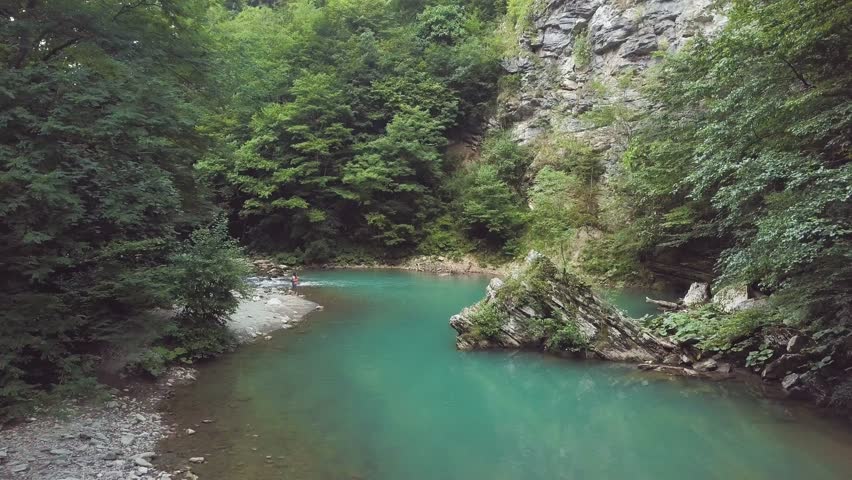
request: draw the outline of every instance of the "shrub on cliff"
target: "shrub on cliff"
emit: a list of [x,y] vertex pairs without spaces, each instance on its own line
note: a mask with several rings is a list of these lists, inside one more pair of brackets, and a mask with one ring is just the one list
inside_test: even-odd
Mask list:
[[716,267],[722,282],[756,285],[786,301],[789,312],[809,320],[844,321],[839,314],[852,306],[852,191],[852,172],[850,134],[852,127],[852,63],[848,54],[852,44],[848,26],[852,20],[852,2],[780,0],[765,2],[734,0],[726,11],[729,21],[714,38],[695,37],[687,46],[664,61],[648,81],[650,98],[659,106],[639,129],[624,157],[626,195],[623,204],[641,222],[647,242],[621,237],[624,248],[637,247],[637,257],[668,248],[689,248],[690,242],[716,246],[723,250]]

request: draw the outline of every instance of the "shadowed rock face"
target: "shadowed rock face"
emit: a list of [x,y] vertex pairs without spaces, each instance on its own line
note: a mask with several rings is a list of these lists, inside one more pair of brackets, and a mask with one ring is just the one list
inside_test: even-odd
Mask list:
[[593,293],[590,287],[573,275],[560,273],[548,259],[532,252],[528,257],[523,268],[504,282],[498,279],[492,280],[488,287],[485,299],[451,318],[450,325],[458,332],[457,345],[458,349],[495,348],[518,348],[549,351],[555,353],[570,353],[584,357],[618,361],[657,362],[677,350],[676,346],[643,330],[636,320],[629,318]]

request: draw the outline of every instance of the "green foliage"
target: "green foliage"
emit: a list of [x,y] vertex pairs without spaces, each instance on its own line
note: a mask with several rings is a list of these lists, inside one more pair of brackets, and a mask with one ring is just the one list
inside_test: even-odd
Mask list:
[[200,62],[205,36],[193,23],[203,15],[203,2],[161,2],[149,5],[63,0],[4,6],[0,32],[0,124],[0,191],[4,192],[0,215],[0,301],[4,306],[0,330],[0,415],[6,415],[35,393],[34,387],[59,391],[90,376],[102,343],[126,323],[153,308],[170,306],[171,289],[163,269],[177,236],[190,230],[209,207],[194,182],[191,164],[204,152],[205,142],[195,129],[203,102],[198,94],[205,82],[205,68]]
[[645,251],[649,245],[648,234],[643,228],[644,224],[637,222],[636,224],[621,228],[607,234],[602,238],[591,243],[582,253],[581,264],[583,271],[611,283],[622,281],[630,281],[637,280],[641,275],[641,267],[637,252]]
[[462,37],[466,34],[465,25],[465,16],[463,6],[450,4],[444,4],[442,5],[436,5],[425,8],[422,12],[417,15],[417,19],[418,37],[428,42],[433,42],[447,44],[452,44]]
[[474,248],[469,239],[463,234],[463,229],[457,218],[450,214],[444,214],[425,227],[425,236],[418,246],[418,253],[425,255],[442,256],[446,256],[453,259],[457,259],[472,251]]
[[176,362],[189,363],[216,356],[229,350],[236,344],[235,338],[226,325],[226,321],[236,309],[239,301],[236,294],[243,295],[249,293],[245,280],[251,270],[248,263],[243,257],[241,248],[227,234],[225,221],[219,220],[209,227],[196,229],[189,237],[169,258],[170,263],[167,270],[172,290],[171,296],[177,311],[173,319],[169,322],[151,347],[136,354],[129,360],[127,370],[158,376],[166,371],[167,367]]
[[[753,284],[782,298],[796,317],[834,322],[839,311],[849,308],[852,248],[852,227],[850,211],[852,172],[848,139],[852,117],[850,62],[847,52],[852,44],[846,28],[852,18],[852,6],[845,2],[780,0],[771,2],[733,1],[728,12],[729,23],[712,39],[697,37],[678,53],[668,55],[648,81],[647,94],[660,108],[630,132],[631,143],[624,157],[623,205],[645,228],[646,240],[636,245],[635,257],[651,255],[662,249],[689,248],[697,244],[718,245],[724,249],[718,260],[719,281]],[[596,125],[619,123],[617,110],[593,112],[585,117]]]
[[752,334],[762,327],[773,324],[781,323],[780,313],[770,308],[757,308],[740,311],[729,314],[724,313],[712,305],[706,305],[699,308],[675,312],[667,312],[645,320],[645,325],[657,335],[666,336],[679,343],[694,345],[703,350],[720,351],[727,351],[736,347],[736,343]]
[[587,339],[583,336],[575,322],[568,320],[562,321],[558,321],[551,318],[534,318],[528,326],[528,334],[534,338],[538,338],[542,343],[545,351],[553,353],[568,352],[578,352],[588,345]]
[[146,350],[140,353],[137,358],[131,359],[129,363],[129,370],[141,372],[149,375],[153,377],[157,377],[165,373],[169,365],[179,359],[185,353],[185,349],[181,348],[171,349],[162,346],[158,346]]
[[536,0],[507,0],[506,5],[506,22],[513,26],[516,33],[520,33],[524,30],[532,25],[532,16]]
[[751,368],[759,368],[766,364],[767,361],[771,359],[775,351],[764,344],[759,349],[749,352],[745,362],[745,366]]
[[504,285],[497,291],[497,300],[503,305],[518,305],[531,307],[544,318],[555,314],[548,309],[547,301],[553,292],[553,286],[555,282],[565,280],[565,277],[559,277],[559,273],[551,262],[544,257],[539,257],[526,267],[521,275],[514,275],[505,280]]
[[240,213],[231,217],[231,229],[254,248],[294,252],[303,262],[322,262],[335,258],[336,244],[345,242],[384,248],[390,257],[413,251],[426,234],[424,227],[445,211],[443,178],[449,167],[442,156],[449,130],[469,122],[478,122],[495,93],[500,61],[493,35],[493,8],[467,8],[457,3],[396,5],[376,0],[335,0],[319,3],[309,0],[298,0],[273,7],[243,8],[237,13],[220,12],[211,29],[216,40],[210,56],[218,68],[213,82],[221,92],[235,92],[201,123],[216,146],[197,166],[228,207]]
[[592,45],[590,37],[590,34],[587,29],[579,29],[575,31],[573,49],[573,58],[575,66],[581,69],[584,69],[590,66],[593,56]]
[[195,230],[184,244],[170,258],[170,268],[173,272],[171,282],[174,287],[173,297],[179,312],[177,316],[181,322],[194,325],[223,325],[227,319],[237,308],[239,301],[235,294],[248,294],[245,278],[252,271],[242,255],[241,248],[228,235],[225,223],[220,221],[209,227]]
[[463,185],[459,202],[461,218],[468,232],[473,238],[485,242],[486,246],[502,250],[506,255],[514,254],[514,241],[522,232],[525,222],[525,213],[522,208],[519,197],[500,176],[496,167],[486,164],[479,164],[467,176]]
[[491,340],[498,337],[504,322],[504,315],[496,304],[492,303],[484,303],[479,306],[471,315],[470,319],[472,324],[470,335],[473,339],[482,340]]
[[378,138],[363,146],[361,153],[344,167],[343,183],[351,187],[361,206],[373,238],[390,247],[405,244],[414,244],[418,239],[419,226],[426,222],[436,209],[437,199],[425,186],[436,186],[442,176],[442,159],[437,148],[444,143],[440,125],[426,112],[416,107],[405,107],[387,126],[385,135]]
[[516,193],[522,193],[525,177],[532,160],[532,155],[528,147],[520,144],[512,138],[509,131],[490,132],[483,142],[480,154],[482,162],[489,164],[495,168],[498,176],[505,182],[511,186]]

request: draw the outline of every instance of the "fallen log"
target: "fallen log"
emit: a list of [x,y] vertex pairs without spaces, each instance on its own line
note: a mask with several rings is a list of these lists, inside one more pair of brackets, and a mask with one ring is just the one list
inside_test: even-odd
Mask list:
[[682,304],[675,302],[666,301],[653,299],[646,297],[645,301],[652,304],[656,305],[661,308],[665,310],[678,310],[683,308]]

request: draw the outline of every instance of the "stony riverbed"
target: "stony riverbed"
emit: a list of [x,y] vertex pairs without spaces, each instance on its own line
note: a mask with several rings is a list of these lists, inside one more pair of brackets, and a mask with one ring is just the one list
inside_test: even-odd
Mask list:
[[[160,401],[172,395],[174,387],[195,381],[195,369],[175,367],[156,382],[134,381],[122,389],[112,389],[106,401],[84,403],[68,402],[0,432],[0,478],[27,480],[89,480],[102,479],[143,480],[194,479],[193,466],[208,461],[200,457],[187,458],[184,465],[167,471],[158,470],[155,447],[162,438],[175,433],[176,426],[167,424],[158,411]],[[261,284],[242,301],[229,324],[241,342],[269,340],[274,331],[287,328],[302,320],[306,314],[319,308],[317,304],[288,293],[285,289]],[[213,421],[203,420],[194,428],[200,431]],[[196,430],[183,428],[180,434],[193,435]]]

